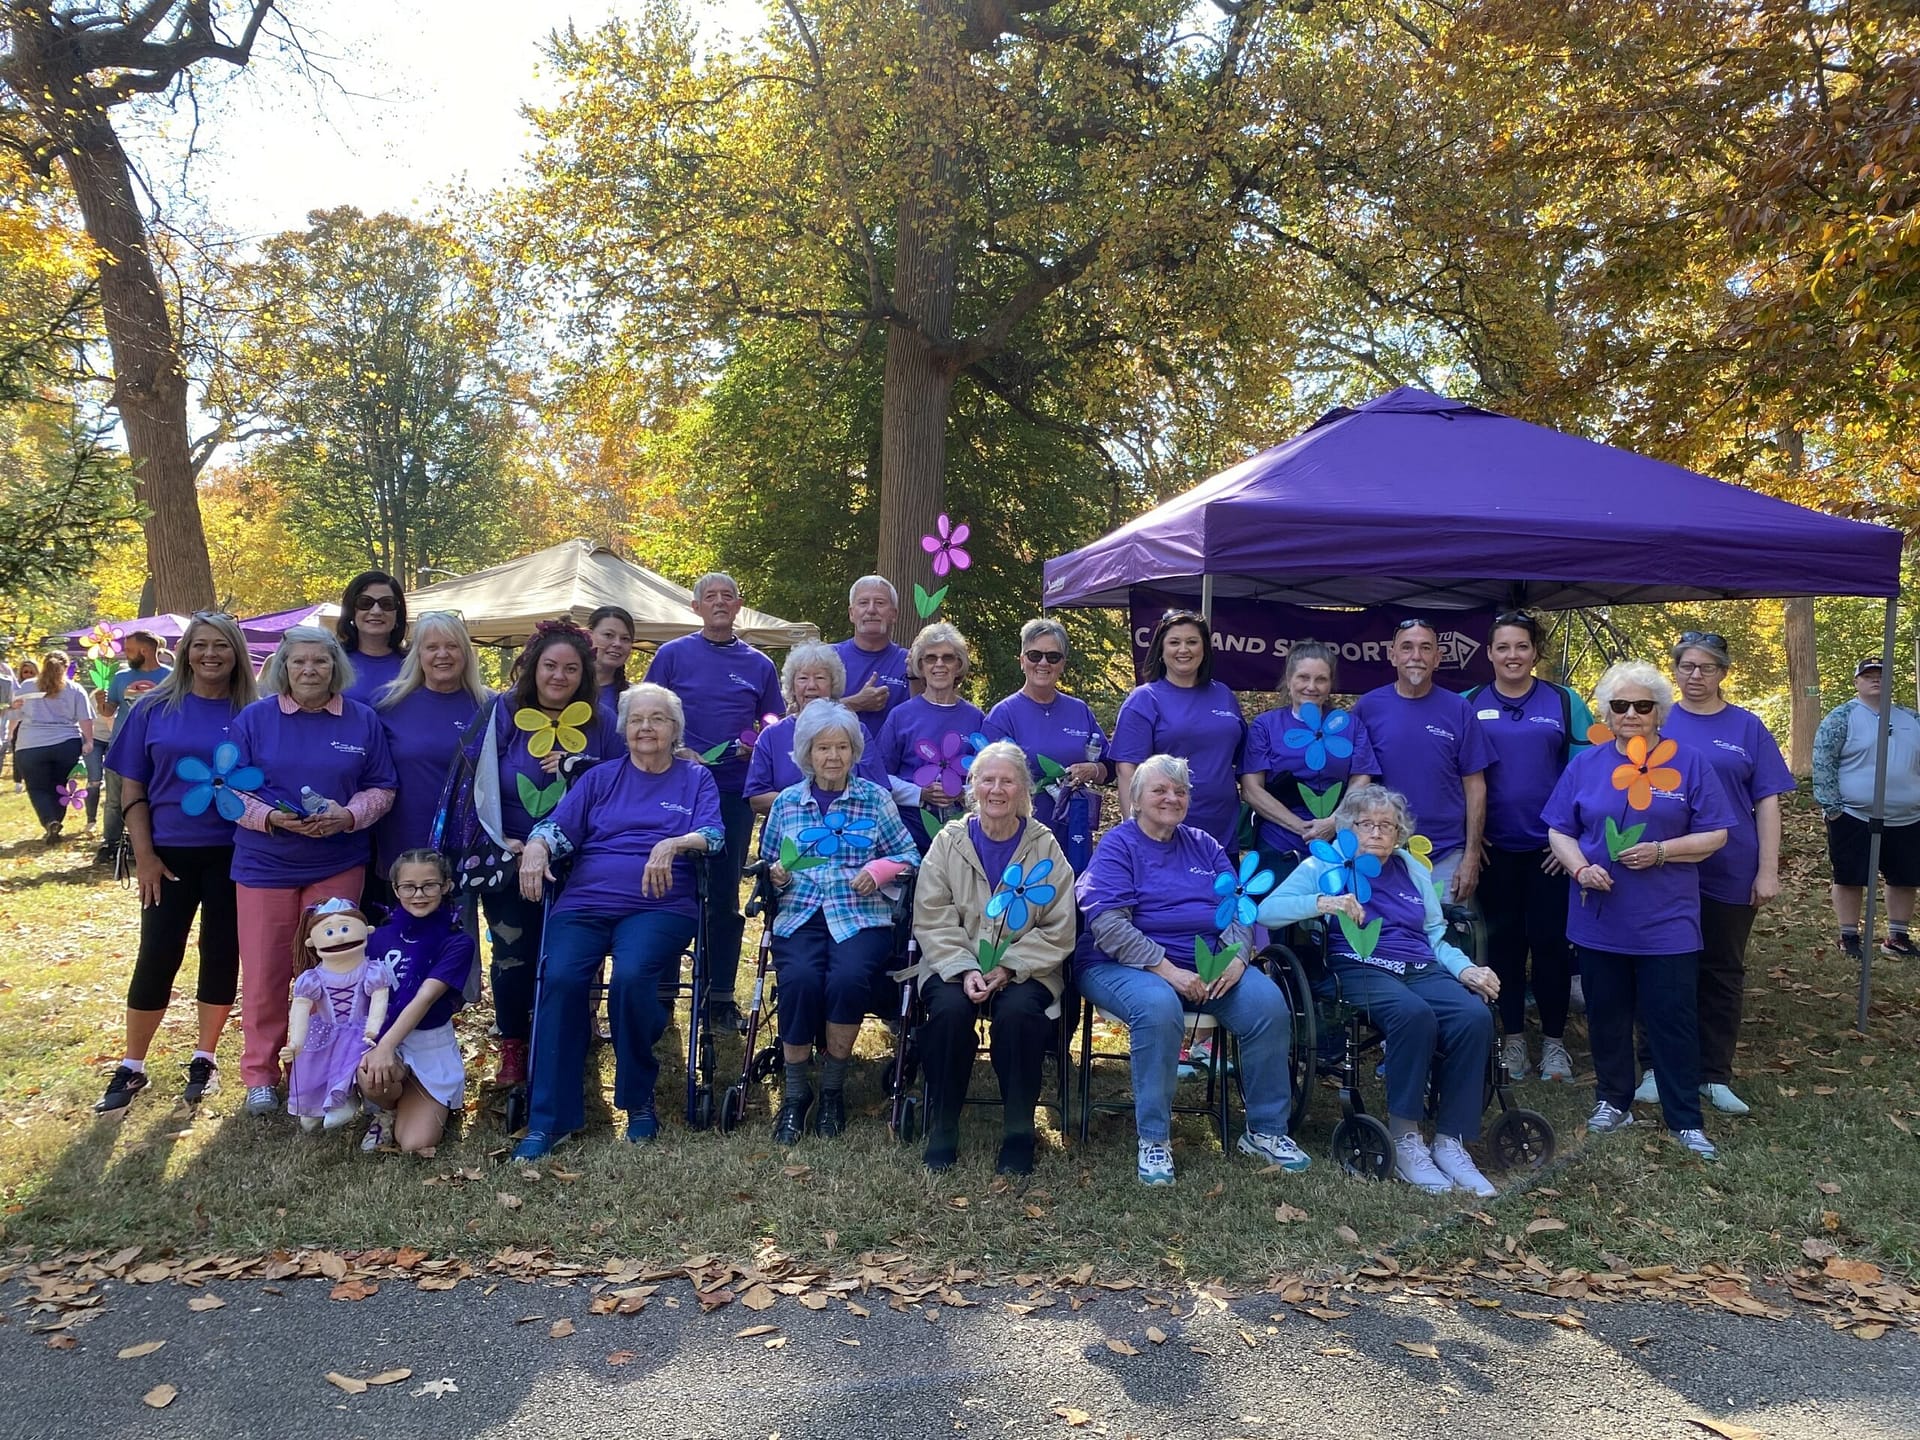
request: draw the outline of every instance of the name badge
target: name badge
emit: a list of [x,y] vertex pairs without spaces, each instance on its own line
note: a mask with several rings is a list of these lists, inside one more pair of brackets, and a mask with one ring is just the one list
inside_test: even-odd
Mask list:
[[1500,712],[1496,709],[1482,709],[1476,713],[1476,718],[1482,720],[1498,720]]

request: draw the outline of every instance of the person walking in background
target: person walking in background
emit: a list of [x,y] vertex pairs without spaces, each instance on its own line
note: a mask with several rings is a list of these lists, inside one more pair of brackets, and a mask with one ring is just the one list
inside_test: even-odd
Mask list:
[[76,766],[93,748],[93,707],[86,691],[68,680],[66,655],[51,650],[41,660],[34,687],[14,700],[20,716],[14,738],[16,776],[22,779],[48,846],[60,841],[67,804],[58,791]]
[[121,774],[108,767],[96,777],[95,763],[102,762],[116,720],[129,705],[161,686],[173,674],[157,635],[140,629],[125,637],[123,644],[125,667],[112,674],[104,691],[96,696],[96,745],[89,759],[89,826],[91,830],[95,801],[104,801],[102,844],[95,858],[99,863],[110,863],[124,833]]
[[[1812,784],[1814,797],[1825,818],[1833,880],[1831,893],[1843,954],[1856,961],[1861,958],[1860,924],[1866,886],[1873,881],[1868,871],[1871,809],[1875,785],[1876,740],[1875,719],[1882,702],[1883,672],[1880,656],[1863,657],[1854,670],[1855,696],[1826,714],[1814,736]],[[1918,952],[1910,934],[1916,889],[1920,884],[1920,714],[1896,704],[1890,707],[1885,805],[1879,867],[1887,892],[1888,935],[1881,948],[1891,957],[1911,958]]]
[[172,674],[171,668],[163,663],[159,638],[151,632],[140,630],[125,636],[123,644],[125,667],[111,675],[106,688],[107,699],[116,708],[137,699],[156,688]]
[[22,714],[22,700],[37,678],[38,668],[32,658],[23,658],[18,669],[4,719],[4,743],[0,745],[0,760],[13,756],[14,792],[19,794],[24,787],[18,764],[16,741]]

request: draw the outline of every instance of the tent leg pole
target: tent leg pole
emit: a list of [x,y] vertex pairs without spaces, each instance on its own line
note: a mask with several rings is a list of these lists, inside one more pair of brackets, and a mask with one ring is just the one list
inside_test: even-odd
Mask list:
[[1213,606],[1213,577],[1209,574],[1203,574],[1201,578],[1201,590],[1200,613],[1211,625]]
[[1876,728],[1874,792],[1870,813],[1870,835],[1865,903],[1861,935],[1861,960],[1855,1029],[1863,1034],[1867,1031],[1871,988],[1871,975],[1875,943],[1876,904],[1886,796],[1888,755],[1892,703],[1892,681],[1898,597],[1889,597],[1885,609],[1882,661],[1882,693],[1879,722]]

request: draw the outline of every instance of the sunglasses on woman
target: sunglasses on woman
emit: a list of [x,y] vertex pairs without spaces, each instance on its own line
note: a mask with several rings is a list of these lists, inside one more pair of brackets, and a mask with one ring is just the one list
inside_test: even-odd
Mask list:
[[369,612],[375,609],[390,612],[398,611],[398,598],[391,596],[376,597],[363,595],[356,599],[354,607],[357,612]]
[[1649,715],[1656,709],[1656,701],[1649,699],[1626,700],[1622,699],[1614,699],[1609,702],[1610,709],[1614,715],[1623,715],[1631,711],[1640,715]]
[[1063,663],[1065,656],[1063,651],[1045,651],[1034,649],[1024,651],[1024,657],[1029,663],[1037,665],[1058,665]]

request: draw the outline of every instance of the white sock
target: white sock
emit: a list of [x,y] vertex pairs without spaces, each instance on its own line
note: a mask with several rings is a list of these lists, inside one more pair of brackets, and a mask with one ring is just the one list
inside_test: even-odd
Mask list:
[[127,1057],[120,1064],[136,1073],[145,1074],[146,1066],[144,1060]]
[[217,1066],[217,1059],[214,1054],[208,1051],[200,1049],[196,1049],[193,1053],[193,1058],[198,1059],[204,1059]]

